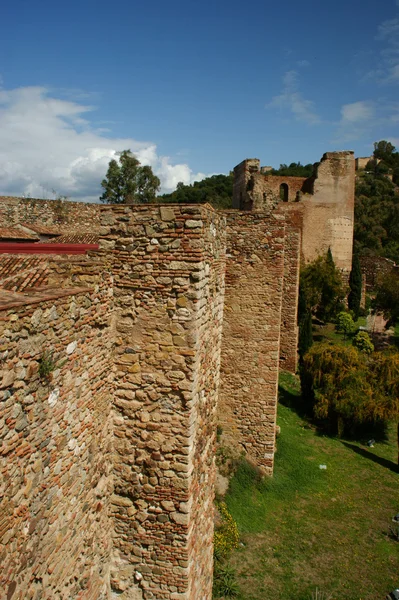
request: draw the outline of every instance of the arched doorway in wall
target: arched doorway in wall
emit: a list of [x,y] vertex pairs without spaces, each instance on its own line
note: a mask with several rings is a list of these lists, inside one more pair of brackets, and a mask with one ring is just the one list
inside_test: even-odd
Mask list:
[[285,201],[283,202],[288,202],[289,198],[289,189],[287,184],[285,183],[280,184],[279,193],[280,200]]

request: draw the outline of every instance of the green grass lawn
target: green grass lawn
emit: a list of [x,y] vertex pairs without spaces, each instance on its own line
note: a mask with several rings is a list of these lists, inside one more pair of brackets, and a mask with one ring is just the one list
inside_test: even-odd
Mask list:
[[[336,332],[336,325],[333,323],[328,323],[322,326],[318,325],[313,325],[313,337],[315,342],[328,341],[339,344],[348,346],[352,345],[353,335],[345,336],[340,332]],[[359,317],[355,324],[357,328],[357,331],[360,326],[366,327],[366,317]]]
[[[388,592],[399,586],[399,543],[388,536],[392,516],[399,512],[399,496],[395,428],[390,429],[387,441],[370,448],[357,442],[335,439],[321,435],[296,413],[294,407],[298,399],[299,391],[298,380],[284,373],[281,379],[281,398],[278,421],[281,428],[273,477],[262,481],[251,467],[242,463],[232,480],[226,499],[228,507],[238,524],[243,545],[232,556],[230,562],[236,569],[242,600],[308,600],[317,588],[337,600],[383,600]],[[320,464],[328,466],[326,470],[319,469]]]

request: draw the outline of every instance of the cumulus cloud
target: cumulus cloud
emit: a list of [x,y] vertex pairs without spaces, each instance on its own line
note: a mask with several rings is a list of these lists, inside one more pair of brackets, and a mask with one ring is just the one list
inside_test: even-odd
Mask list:
[[289,110],[294,116],[296,120],[304,122],[308,124],[313,125],[320,123],[321,119],[314,110],[314,103],[307,99],[305,99],[299,90],[299,81],[298,72],[291,70],[286,72],[283,78],[283,89],[280,95],[274,96],[270,102],[265,107],[269,109],[277,108],[281,110]]
[[108,130],[95,128],[89,120],[94,107],[76,101],[57,98],[48,88],[36,86],[19,88],[10,90],[0,89],[0,194],[52,198],[54,193],[67,196],[74,200],[97,201],[101,192],[100,183],[106,172],[110,159],[116,157],[118,151],[129,148],[137,157],[143,165],[150,165],[161,180],[162,192],[172,191],[180,180],[187,185],[206,176],[202,173],[194,173],[187,164],[173,164],[169,156],[160,156],[154,143],[136,140],[130,137],[120,138],[110,136]]

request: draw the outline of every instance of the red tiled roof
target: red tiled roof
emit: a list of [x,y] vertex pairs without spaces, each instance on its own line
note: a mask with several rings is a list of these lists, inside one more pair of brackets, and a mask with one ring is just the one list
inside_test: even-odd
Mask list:
[[0,289],[16,292],[20,292],[41,287],[47,284],[49,270],[47,264],[47,259],[43,257],[10,256],[5,254],[0,256]]
[[0,227],[0,239],[7,240],[24,240],[35,241],[39,239],[37,235],[24,232],[23,230],[16,227]]
[[40,235],[52,235],[57,236],[61,235],[61,233],[56,226],[46,226],[34,223],[35,224],[21,223],[20,222],[20,226],[30,230]]
[[47,241],[46,243],[67,244],[98,244],[99,235],[88,233],[78,233],[76,234],[63,234],[56,238]]

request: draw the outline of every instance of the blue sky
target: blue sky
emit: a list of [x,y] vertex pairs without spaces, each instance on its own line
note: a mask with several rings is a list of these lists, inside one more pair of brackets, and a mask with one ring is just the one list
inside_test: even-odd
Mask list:
[[48,197],[63,193],[74,199],[96,200],[109,161],[116,151],[130,147],[144,164],[150,164],[160,177],[164,191],[173,190],[179,180],[188,183],[212,173],[227,172],[246,157],[259,157],[262,164],[276,166],[294,161],[316,162],[326,150],[353,149],[359,157],[372,153],[372,142],[387,138],[399,147],[399,0],[336,0],[333,4],[311,0],[276,2],[254,0],[250,3],[221,0],[194,2],[177,0],[144,2],[121,0],[115,4],[101,0],[65,3],[15,0],[3,7],[0,31],[0,194]]

